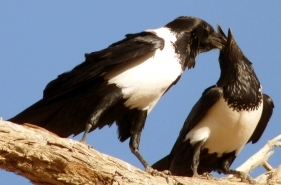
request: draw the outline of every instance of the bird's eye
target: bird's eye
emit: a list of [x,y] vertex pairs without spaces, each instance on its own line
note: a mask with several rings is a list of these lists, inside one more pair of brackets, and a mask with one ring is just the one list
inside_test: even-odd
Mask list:
[[207,37],[208,39],[209,33],[208,29],[206,25],[202,25],[204,26],[197,28],[196,33],[195,31],[196,36],[199,40],[204,41]]
[[203,28],[206,29],[207,29],[207,27],[204,23],[203,25]]
[[203,27],[206,38],[207,37],[209,36],[209,33],[207,25],[203,24]]

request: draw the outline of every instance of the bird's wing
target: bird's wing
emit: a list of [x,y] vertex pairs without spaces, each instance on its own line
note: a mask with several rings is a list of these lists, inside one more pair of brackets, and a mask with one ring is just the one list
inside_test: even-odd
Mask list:
[[257,126],[254,132],[248,141],[249,142],[253,141],[252,142],[253,144],[257,142],[260,138],[264,131],[266,127],[273,112],[274,105],[273,101],[268,95],[264,94],[263,95],[263,109],[261,117]]
[[205,116],[207,112],[223,94],[223,89],[220,87],[215,86],[211,86],[204,91],[201,97],[196,104],[195,104],[190,113],[186,119],[184,125],[174,146],[171,152],[172,153],[174,152],[172,151],[178,147],[178,145],[182,144],[188,132]]
[[109,47],[103,50],[86,54],[85,55],[86,60],[72,70],[68,72],[64,73],[60,75],[54,80],[47,84],[44,93],[43,99],[51,99],[59,97],[80,87],[94,80],[104,74],[108,70],[117,65],[122,64],[144,55],[157,49],[163,49],[165,43],[163,39],[150,32],[142,32],[135,34],[130,34],[126,35],[126,38],[109,46]]
[[[185,176],[192,176],[193,172],[191,168],[193,158],[193,154],[192,145],[188,142],[184,142],[187,134],[194,126],[199,123],[201,119],[205,116],[209,109],[222,97],[223,93],[223,89],[219,87],[215,86],[211,86],[204,91],[201,97],[192,109],[190,113],[186,119],[184,124],[174,145],[169,155],[168,155],[151,166],[158,170],[170,170],[172,174],[176,175]],[[210,168],[202,170],[205,172],[209,172],[213,170]],[[208,166],[207,164],[202,167]]]

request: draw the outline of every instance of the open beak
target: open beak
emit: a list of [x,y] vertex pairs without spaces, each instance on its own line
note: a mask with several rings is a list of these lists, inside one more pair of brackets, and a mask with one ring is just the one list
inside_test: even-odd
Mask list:
[[226,36],[219,26],[218,25],[218,30],[219,34],[226,38],[227,40],[227,41],[224,47],[221,51],[220,54],[220,58],[228,58],[222,60],[229,61],[233,61],[234,59],[243,58],[245,59],[246,58],[239,47],[234,39],[232,32],[230,28],[228,30],[228,34],[227,38]]
[[224,48],[227,42],[227,38],[223,32],[222,31],[221,27],[218,24],[217,30],[218,28],[218,34],[217,32],[213,32],[209,37],[211,43],[215,48],[222,49]]

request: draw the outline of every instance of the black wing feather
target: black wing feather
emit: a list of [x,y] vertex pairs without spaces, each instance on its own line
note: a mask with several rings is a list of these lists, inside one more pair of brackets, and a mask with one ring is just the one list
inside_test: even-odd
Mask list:
[[254,132],[251,137],[248,141],[249,142],[253,141],[252,142],[253,144],[257,142],[260,138],[266,128],[266,127],[273,112],[274,105],[273,101],[267,94],[263,94],[263,109],[261,117],[257,126]]
[[[173,175],[192,176],[193,174],[191,167],[193,156],[193,152],[192,145],[188,142],[184,142],[187,134],[191,129],[195,127],[206,114],[211,107],[217,102],[220,97],[222,97],[223,92],[222,88],[215,86],[211,86],[204,91],[201,97],[192,109],[190,113],[186,119],[184,124],[174,145],[169,155],[168,155],[151,166],[154,168],[161,171],[166,170],[170,170]],[[204,169],[200,168],[198,172],[201,174],[201,172],[209,172],[216,168],[213,163],[209,163],[211,164],[206,164],[202,166]],[[211,159],[212,155],[207,159],[207,160]],[[203,151],[204,155],[207,151]],[[211,161],[203,161],[207,163]]]
[[[60,75],[46,86],[43,98],[14,117],[10,119],[10,121],[21,124],[26,123],[31,123],[45,128],[63,137],[67,137],[72,134],[76,135],[83,131],[87,122],[89,121],[91,115],[102,98],[107,92],[115,93],[119,93],[119,89],[114,85],[108,85],[103,76],[107,71],[114,67],[116,67],[148,53],[164,47],[164,40],[152,33],[146,32],[140,32],[142,33],[128,35],[125,39],[113,44],[107,48],[103,50],[85,55],[86,60],[69,72],[64,73]],[[108,116],[100,121],[97,127],[101,128],[105,125],[111,125],[118,118],[110,116]],[[110,112],[114,115],[124,115],[120,112],[124,111],[122,108],[118,109],[116,107],[123,107],[121,106],[117,106]]]
[[171,153],[179,146],[177,145],[181,145],[185,138],[185,137],[190,130],[195,127],[198,122],[205,116],[207,112],[218,100],[223,95],[223,91],[222,88],[215,86],[211,86],[204,91],[201,97],[196,104],[195,104],[190,113],[186,119],[184,125],[174,146],[171,152]]
[[157,49],[163,49],[164,45],[164,40],[161,38],[150,32],[142,32],[135,34],[130,34],[126,35],[126,38],[111,45],[107,48],[103,50],[86,54],[85,55],[86,60],[72,70],[68,72],[64,73],[60,75],[54,80],[48,83],[44,91],[44,99],[52,99],[64,95],[69,92],[82,86],[99,77],[105,73],[106,71],[115,66],[133,60],[131,59],[137,58],[144,55]]

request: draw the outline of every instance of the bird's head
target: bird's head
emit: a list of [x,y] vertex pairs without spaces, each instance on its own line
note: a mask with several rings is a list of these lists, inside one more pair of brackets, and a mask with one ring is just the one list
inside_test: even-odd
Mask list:
[[195,66],[195,58],[197,54],[211,50],[216,48],[221,49],[225,46],[226,42],[226,38],[216,32],[213,27],[203,20],[195,17],[185,16],[181,16],[169,23],[165,26],[175,33],[177,40],[175,43],[175,48],[177,53],[180,54],[180,58],[184,63],[183,67],[191,68]]
[[229,106],[238,111],[243,110],[253,110],[257,109],[260,105],[262,98],[261,86],[259,81],[252,66],[252,64],[244,54],[236,42],[230,28],[227,36],[226,36],[219,25],[217,29],[220,35],[227,39],[227,42],[223,48],[220,52],[219,58],[219,62],[221,70],[221,74],[216,86],[223,87],[223,96]]
[[[225,34],[219,25],[217,26],[218,34],[220,35],[227,40],[227,41],[223,48],[221,49],[219,57],[219,61],[221,66],[221,68],[229,68],[230,65],[233,68],[239,64],[240,65],[244,65],[251,66],[252,64],[244,54],[238,45],[235,40],[232,32],[230,28],[228,30],[228,36],[225,35]],[[250,67],[248,68],[252,69],[252,67]]]

